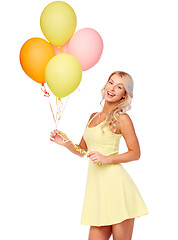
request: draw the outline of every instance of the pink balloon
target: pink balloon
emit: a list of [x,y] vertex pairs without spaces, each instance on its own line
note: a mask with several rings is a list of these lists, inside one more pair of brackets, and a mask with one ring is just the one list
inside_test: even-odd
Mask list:
[[56,55],[59,54],[64,53],[68,53],[68,47],[69,41],[67,42],[63,45],[62,44],[61,48],[59,48],[51,43],[50,43],[54,50]]
[[83,71],[87,70],[94,66],[99,60],[101,56],[103,49],[103,41],[101,37],[97,31],[93,29],[89,28],[83,28],[85,29],[81,29],[75,33],[72,37],[69,42],[68,49],[68,53],[74,56],[80,63]]

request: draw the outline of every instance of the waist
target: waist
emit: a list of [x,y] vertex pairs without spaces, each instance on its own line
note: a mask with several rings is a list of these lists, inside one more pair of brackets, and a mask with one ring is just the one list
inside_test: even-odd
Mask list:
[[113,155],[117,155],[119,151],[117,150],[113,150],[105,148],[107,149],[100,148],[92,147],[90,148],[88,148],[88,152],[94,152],[92,151],[98,152],[103,155],[106,156]]

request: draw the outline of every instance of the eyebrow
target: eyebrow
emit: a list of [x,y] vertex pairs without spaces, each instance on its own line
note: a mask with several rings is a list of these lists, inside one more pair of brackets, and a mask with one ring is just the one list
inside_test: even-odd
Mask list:
[[[121,85],[124,86],[122,83],[118,83],[117,85]],[[114,80],[113,79],[109,79],[112,80],[114,83]]]

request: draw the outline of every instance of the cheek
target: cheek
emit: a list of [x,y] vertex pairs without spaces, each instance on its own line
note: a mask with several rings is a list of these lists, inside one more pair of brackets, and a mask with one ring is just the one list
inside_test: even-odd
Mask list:
[[104,88],[105,89],[107,89],[109,85],[108,83],[107,83]]
[[119,97],[123,97],[125,95],[125,91],[121,89],[117,89],[116,91],[116,95]]

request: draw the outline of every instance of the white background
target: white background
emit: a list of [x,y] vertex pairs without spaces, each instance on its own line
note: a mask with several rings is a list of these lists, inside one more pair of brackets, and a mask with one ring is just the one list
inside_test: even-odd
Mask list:
[[[136,219],[133,236],[133,240],[177,239],[177,216],[178,212],[177,203],[177,153],[177,87],[178,37],[177,33],[178,29],[177,3],[173,0],[152,0],[96,1],[68,0],[67,3],[72,6],[77,16],[77,30],[88,27],[93,28],[99,32],[104,42],[104,49],[102,57],[98,64],[91,69],[83,73],[82,81],[78,89],[71,95],[58,128],[66,133],[71,140],[78,143],[81,138],[90,114],[101,110],[100,103],[101,98],[100,91],[110,74],[116,70],[127,71],[133,78],[135,83],[132,109],[128,112],[132,119],[139,139],[142,153],[140,160],[124,165],[137,185],[145,201],[149,211],[149,215]],[[40,16],[42,11],[50,1],[43,0],[18,1],[4,1],[1,5],[1,13],[0,17],[1,27],[1,50],[0,93],[1,115],[0,134],[1,138],[0,177],[0,240],[7,240],[48,240],[87,239],[89,227],[80,225],[80,219],[84,196],[88,164],[86,160],[73,155],[65,149],[49,141],[50,132],[54,127],[52,116],[49,107],[48,101],[43,95],[38,84],[29,78],[23,71],[19,62],[19,56],[20,48],[27,39],[34,37],[40,37],[45,39],[40,28]],[[126,150],[123,138],[120,147],[122,152]]]

